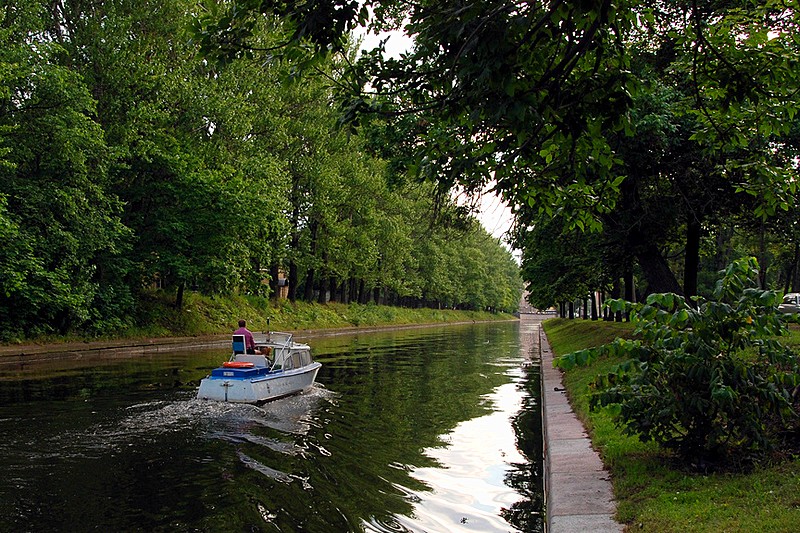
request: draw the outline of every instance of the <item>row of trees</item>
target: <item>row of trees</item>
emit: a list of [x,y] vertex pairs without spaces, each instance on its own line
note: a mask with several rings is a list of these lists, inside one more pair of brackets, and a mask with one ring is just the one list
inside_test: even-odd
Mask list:
[[515,237],[519,246],[528,251],[523,259],[524,278],[534,280],[530,295],[536,305],[547,306],[584,299],[594,291],[636,302],[652,292],[670,292],[687,296],[712,294],[717,274],[736,258],[753,255],[759,259],[761,287],[800,292],[800,195],[798,169],[800,150],[800,122],[797,115],[798,75],[791,67],[800,57],[800,47],[795,37],[800,26],[799,12],[780,2],[761,2],[747,5],[658,3],[643,21],[642,27],[626,36],[625,48],[630,56],[630,72],[638,79],[628,105],[625,130],[604,135],[618,158],[610,168],[623,177],[615,203],[596,215],[602,231],[591,235],[577,230],[561,217],[540,216],[527,210]]
[[[336,78],[334,60],[317,63],[317,75],[292,83],[294,63],[243,57],[221,66],[198,55],[190,29],[197,4],[186,0],[115,0],[99,3],[62,0],[5,3],[0,16],[0,337],[75,329],[100,330],[129,325],[143,288],[156,284],[174,293],[179,307],[186,289],[212,293],[274,294],[279,269],[287,274],[291,299],[384,302],[512,311],[517,307],[520,285],[516,263],[508,252],[435,185],[404,180],[375,153],[375,143],[333,128],[338,115],[331,105],[330,80]],[[279,26],[263,23],[252,27],[254,37],[265,50],[283,38]]]
[[223,1],[222,13],[199,14],[196,34],[209,58],[222,59],[260,52],[251,32],[254,22],[279,17],[291,30],[280,53],[312,48],[321,56],[345,48],[344,31],[361,25],[373,30],[402,29],[416,45],[403,56],[387,59],[380,49],[345,67],[341,96],[345,118],[358,127],[377,115],[392,118],[388,130],[398,141],[391,155],[411,171],[449,187],[456,185],[475,190],[491,182],[516,210],[518,226],[513,241],[524,251],[523,270],[536,306],[545,307],[627,281],[629,295],[637,291],[696,294],[709,274],[726,264],[730,256],[757,254],[764,274],[785,288],[798,287],[798,122],[800,9],[785,0],[728,1],[640,0],[581,2],[548,2],[433,0],[388,0],[300,2],[257,0],[244,7]]

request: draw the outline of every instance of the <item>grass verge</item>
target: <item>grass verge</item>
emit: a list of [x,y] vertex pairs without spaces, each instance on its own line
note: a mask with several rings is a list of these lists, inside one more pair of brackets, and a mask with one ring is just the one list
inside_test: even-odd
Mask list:
[[292,303],[287,300],[274,301],[254,296],[207,296],[196,293],[187,294],[181,309],[174,309],[174,295],[153,291],[142,298],[136,316],[129,321],[134,325],[107,328],[102,335],[89,335],[76,332],[63,336],[43,336],[32,339],[15,339],[10,344],[31,343],[53,343],[77,341],[101,341],[169,337],[193,337],[229,333],[237,328],[238,319],[245,319],[250,330],[296,331],[300,330],[413,325],[515,319],[509,314],[470,311],[402,308],[369,304],[345,304],[337,303],[321,304],[300,302]]
[[[598,374],[608,370],[620,361],[607,358],[595,361],[591,366],[573,369],[564,374],[564,383],[576,414],[582,420],[611,475],[618,506],[617,519],[627,525],[627,531],[658,532],[796,532],[800,526],[800,458],[791,458],[760,466],[751,472],[702,475],[687,471],[675,463],[670,455],[652,443],[641,443],[638,438],[624,435],[606,408],[592,412],[588,409],[589,382]],[[559,356],[576,350],[600,345],[631,332],[630,324],[558,319],[545,321],[544,328],[555,356]],[[800,349],[800,330],[795,327],[783,342]]]

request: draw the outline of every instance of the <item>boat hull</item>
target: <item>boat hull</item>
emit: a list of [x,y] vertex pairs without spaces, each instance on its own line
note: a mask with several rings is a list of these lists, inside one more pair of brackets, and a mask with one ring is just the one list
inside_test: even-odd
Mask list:
[[312,386],[321,364],[316,361],[308,365],[296,369],[271,371],[263,368],[236,369],[221,367],[212,371],[211,375],[202,380],[198,392],[198,399],[238,403],[259,403],[298,393]]

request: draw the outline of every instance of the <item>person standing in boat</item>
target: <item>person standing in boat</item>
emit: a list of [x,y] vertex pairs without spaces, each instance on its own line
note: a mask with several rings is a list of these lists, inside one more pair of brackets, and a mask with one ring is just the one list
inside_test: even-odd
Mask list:
[[244,335],[245,339],[245,345],[247,354],[256,354],[254,336],[253,338],[252,332],[247,329],[245,320],[241,319],[238,322],[239,328],[232,333],[235,335]]

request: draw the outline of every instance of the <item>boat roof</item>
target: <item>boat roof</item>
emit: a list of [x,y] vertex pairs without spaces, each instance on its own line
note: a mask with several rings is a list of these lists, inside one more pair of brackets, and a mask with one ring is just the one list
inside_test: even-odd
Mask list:
[[310,349],[310,345],[295,341],[292,333],[280,332],[263,332],[261,333],[253,333],[256,344],[259,344],[279,348],[286,348],[294,350]]

